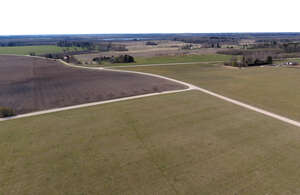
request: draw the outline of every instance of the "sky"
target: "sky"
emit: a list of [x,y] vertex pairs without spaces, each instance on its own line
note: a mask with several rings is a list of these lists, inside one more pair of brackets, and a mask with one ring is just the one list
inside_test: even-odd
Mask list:
[[200,0],[79,0],[1,0],[0,23],[0,35],[49,34],[98,34],[121,33],[206,33],[215,32],[219,33],[224,32],[300,32],[299,18],[300,14],[299,8],[300,4],[300,0]]

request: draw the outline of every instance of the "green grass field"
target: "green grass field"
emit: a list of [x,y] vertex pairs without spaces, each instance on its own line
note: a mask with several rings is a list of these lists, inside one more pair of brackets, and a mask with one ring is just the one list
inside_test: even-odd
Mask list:
[[299,194],[300,172],[299,166],[300,154],[300,130],[295,127],[204,94],[199,91],[181,93],[151,97],[49,114],[3,122],[0,123],[0,194],[138,194],[268,194]]
[[[277,120],[224,101],[197,91],[157,96],[66,111],[26,118],[0,122],[0,194],[152,194],[273,194],[300,194],[300,171],[299,167],[300,153],[300,129]],[[300,88],[298,84],[300,69],[294,68],[257,67],[240,69],[236,68],[227,68],[217,63],[204,64],[126,68],[130,70],[155,73],[182,80],[258,107],[295,119],[300,121]]]
[[[76,49],[74,48],[66,48],[50,45],[45,45],[41,46],[27,46],[9,47],[0,47],[0,54],[11,54],[24,55],[28,55],[32,52],[35,52],[36,55],[40,55],[48,53],[59,53],[63,52],[64,48],[65,50],[69,49],[69,51],[73,51]],[[79,51],[81,49],[79,48],[75,48]]]
[[300,85],[298,84],[300,81],[300,69],[294,68],[272,67],[257,67],[240,69],[228,68],[221,65],[203,64],[196,65],[185,65],[150,67],[144,67],[128,68],[126,69],[137,71],[148,72],[168,76],[172,78],[192,83],[193,84],[229,97],[267,110],[300,121]]
[[210,54],[205,54],[207,55],[194,55],[174,56],[170,56],[150,57],[135,57],[135,63],[114,63],[116,64],[108,63],[104,63],[99,65],[97,64],[87,65],[90,66],[119,66],[138,65],[157,64],[176,63],[195,62],[206,62],[223,61],[227,61],[232,58],[231,57],[230,55]]

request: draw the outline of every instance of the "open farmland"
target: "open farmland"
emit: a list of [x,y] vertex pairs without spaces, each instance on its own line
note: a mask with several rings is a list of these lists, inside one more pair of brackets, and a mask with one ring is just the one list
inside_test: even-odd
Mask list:
[[[226,194],[230,195],[243,194],[300,194],[299,163],[300,157],[300,129],[287,121],[281,121],[236,105],[196,90],[179,93],[149,97],[70,110],[0,122],[0,194],[150,194]],[[21,106],[29,105],[37,110],[43,109],[54,108],[58,105],[64,106],[166,90],[181,89],[185,87],[168,81],[135,74],[114,72],[109,70],[91,70],[74,68],[61,64],[57,61],[37,58],[14,57],[11,64],[8,56],[3,56],[2,78],[0,85],[6,92],[0,95],[0,100],[6,100],[5,104],[20,102]],[[219,61],[228,60],[231,56],[215,54],[199,55],[136,57],[139,64],[158,64],[192,62],[202,62],[195,64],[187,64],[162,66],[126,67],[123,69],[157,74],[184,81],[254,106],[300,121],[300,107],[299,68],[267,67],[254,67],[248,68],[224,67]],[[118,66],[136,64],[113,64]],[[18,94],[18,98],[13,99],[14,93]],[[10,104],[15,110],[18,105]]]
[[165,63],[196,61],[202,61],[206,60],[210,61],[212,60],[216,61],[221,60],[226,60],[230,59],[230,56],[220,55],[216,55],[217,51],[222,51],[227,49],[213,48],[201,48],[201,44],[194,44],[192,49],[182,49],[183,45],[184,46],[188,44],[178,41],[163,40],[159,41],[153,41],[158,45],[147,45],[145,41],[117,42],[114,44],[119,44],[125,46],[128,51],[106,51],[94,53],[89,53],[85,54],[75,55],[75,58],[84,64],[92,64],[93,58],[98,57],[109,56],[130,55],[134,57],[137,64],[142,64]]
[[29,55],[30,53],[34,53],[37,55],[41,55],[49,53],[62,53],[64,50],[69,51],[78,51],[82,50],[80,48],[70,47],[71,48],[60,47],[52,45],[42,45],[40,46],[25,46],[7,47],[0,47],[0,54],[8,54],[25,55]]
[[298,83],[300,82],[300,69],[296,68],[272,67],[268,66],[262,67],[254,67],[241,69],[224,67],[224,66],[217,63],[215,64],[201,64],[185,65],[141,67],[128,68],[126,69],[137,71],[154,73],[166,76],[193,84],[223,95],[278,114],[300,121],[300,87]]
[[205,48],[201,48],[201,45],[194,45],[194,49],[189,50],[183,49],[181,48],[186,44],[182,42],[176,41],[154,41],[159,45],[146,45],[146,41],[133,41],[129,42],[114,42],[117,44],[124,45],[129,50],[127,51],[114,51],[102,52],[90,54],[81,54],[76,56],[76,58],[83,62],[87,62],[91,61],[92,58],[102,56],[109,56],[124,55],[126,54],[131,55],[135,57],[145,57],[150,58],[148,57],[170,56],[195,55],[217,54],[215,53],[220,50],[225,50],[227,49]]
[[30,57],[12,56],[2,56],[0,58],[0,106],[13,108],[17,114],[26,113],[34,111],[42,110],[86,103],[131,96],[155,92],[159,92],[184,88],[184,86],[162,79],[148,76],[129,73],[124,73],[109,71],[99,71],[83,69],[79,69],[66,66],[56,61]]
[[250,194],[299,194],[300,176],[299,164],[300,156],[300,132],[298,128],[196,91],[151,97],[54,113],[9,121],[0,122],[0,194],[147,194]]
[[119,66],[138,65],[157,64],[172,63],[176,63],[197,62],[209,62],[222,61],[226,61],[230,59],[231,57],[230,55],[212,54],[193,55],[189,55],[169,56],[164,56],[144,57],[135,57],[135,62],[133,63],[119,63],[111,64],[113,63],[99,64],[92,64],[92,59],[95,57],[100,56],[102,55],[96,54],[84,54],[80,55],[77,55],[76,58],[81,61],[86,62],[88,62],[89,66]]

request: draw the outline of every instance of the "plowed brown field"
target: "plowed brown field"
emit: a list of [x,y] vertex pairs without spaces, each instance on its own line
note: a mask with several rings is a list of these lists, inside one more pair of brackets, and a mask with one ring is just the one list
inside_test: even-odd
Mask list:
[[79,69],[66,66],[57,61],[36,58],[32,57],[12,56],[1,55],[0,58],[0,106],[13,108],[17,114],[62,107],[92,102],[145,94],[186,88],[179,84],[163,79],[137,74],[95,70]]

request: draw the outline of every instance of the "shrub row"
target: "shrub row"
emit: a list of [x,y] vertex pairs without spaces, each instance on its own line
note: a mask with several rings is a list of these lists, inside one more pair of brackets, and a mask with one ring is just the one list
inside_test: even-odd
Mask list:
[[93,58],[93,62],[102,63],[102,62],[119,63],[131,63],[135,62],[134,57],[129,55],[119,55],[121,56],[117,56],[105,57],[107,56]]
[[8,117],[16,115],[15,114],[14,112],[13,109],[4,107],[0,107],[0,118]]

